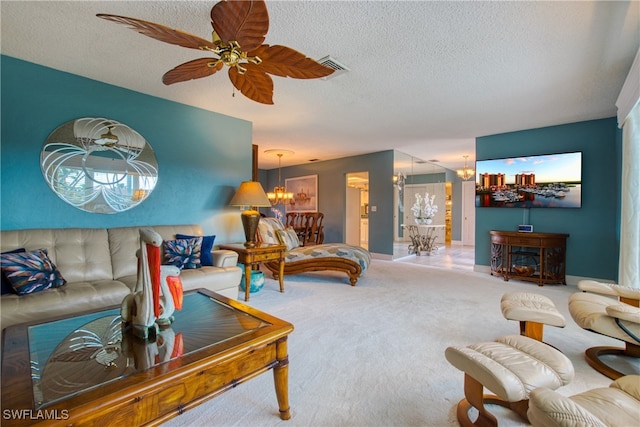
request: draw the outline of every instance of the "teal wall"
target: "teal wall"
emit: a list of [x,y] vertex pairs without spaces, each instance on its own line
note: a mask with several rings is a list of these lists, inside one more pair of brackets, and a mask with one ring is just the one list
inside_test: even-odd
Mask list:
[[[218,234],[217,242],[239,241],[243,238],[238,209],[229,207],[228,203],[240,182],[251,178],[252,126],[250,122],[165,100],[8,57],[1,56],[1,116],[0,175],[1,229],[84,227],[107,227],[191,223],[201,224],[205,232]],[[143,135],[153,148],[159,165],[159,178],[156,188],[144,203],[126,212],[115,214],[91,214],[72,207],[59,198],[50,190],[43,177],[39,165],[40,151],[47,136],[61,124],[80,117],[106,117],[125,123]]]
[[[369,211],[369,250],[373,253],[388,255],[393,255],[393,150],[381,152],[332,160],[322,161],[282,168],[282,184],[286,178],[318,174],[318,192],[319,210],[325,214],[323,223],[325,235],[325,242],[344,242],[344,236],[346,201],[346,174],[357,172],[369,172],[369,207],[376,206],[376,212]],[[259,178],[267,191],[278,184],[278,169],[267,171],[261,171]],[[271,212],[263,211],[269,216],[273,216]]]
[[[162,224],[199,223],[207,233],[217,233],[219,242],[240,241],[243,237],[237,209],[227,206],[240,181],[250,179],[252,130],[250,122],[187,106],[1,55],[1,65],[0,228],[4,230],[29,228],[108,227]],[[583,151],[583,207],[579,209],[529,209],[529,221],[537,231],[569,233],[567,271],[571,275],[616,280],[619,244],[619,190],[621,134],[614,118],[565,125],[477,138],[476,159],[575,151]],[[48,134],[64,122],[86,116],[107,117],[127,124],[142,134],[154,149],[159,165],[158,186],[143,204],[120,214],[91,214],[72,207],[53,194],[42,177],[39,164],[40,150]],[[392,255],[393,250],[393,155],[392,150],[376,153],[282,168],[282,179],[318,173],[319,208],[325,215],[325,241],[343,242],[347,173],[368,171],[370,180],[370,206],[377,206],[377,212],[370,212],[370,250],[375,253]],[[476,208],[476,265],[489,265],[489,229],[514,230],[523,220],[523,210]],[[259,178],[267,190],[277,184],[277,172],[260,170]],[[454,180],[454,207],[457,192]]]
[[568,233],[566,271],[568,275],[613,280],[617,280],[619,253],[619,209],[621,149],[621,133],[614,118],[603,119],[482,137],[476,139],[476,160],[482,160],[495,158],[582,151],[582,207],[578,209],[527,209],[476,208],[476,231],[475,264],[490,266],[490,255],[489,230],[514,230],[528,218],[527,223],[532,224],[535,232]]

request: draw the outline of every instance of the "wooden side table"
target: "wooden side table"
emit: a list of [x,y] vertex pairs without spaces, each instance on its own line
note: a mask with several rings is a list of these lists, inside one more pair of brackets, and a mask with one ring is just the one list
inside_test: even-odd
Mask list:
[[249,300],[251,280],[251,273],[253,266],[257,266],[262,262],[279,260],[279,280],[280,292],[284,293],[284,259],[286,246],[282,245],[258,243],[255,247],[249,248],[245,247],[243,243],[220,244],[219,249],[231,250],[237,253],[239,262],[244,264],[245,268],[245,301]]

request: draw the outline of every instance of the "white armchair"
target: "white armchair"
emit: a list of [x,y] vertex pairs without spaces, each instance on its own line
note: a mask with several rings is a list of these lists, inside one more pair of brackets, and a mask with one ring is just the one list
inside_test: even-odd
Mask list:
[[527,416],[532,425],[538,427],[580,427],[584,426],[605,427],[626,427],[638,425],[640,413],[640,376],[630,375],[619,378],[608,387],[592,389],[570,397],[566,397],[548,388],[537,388],[530,392]]
[[621,355],[632,358],[640,358],[640,289],[589,280],[583,280],[578,283],[578,288],[584,292],[572,294],[569,300],[569,310],[572,317],[579,326],[587,330],[621,340],[625,342],[625,347],[621,348],[606,346],[593,347],[586,350],[585,357],[590,366],[611,379],[616,379],[626,374],[605,364],[599,356],[604,355]]

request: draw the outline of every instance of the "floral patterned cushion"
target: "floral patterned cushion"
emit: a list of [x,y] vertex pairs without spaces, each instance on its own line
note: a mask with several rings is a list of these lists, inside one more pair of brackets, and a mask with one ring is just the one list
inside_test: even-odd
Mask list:
[[201,261],[200,257],[203,237],[196,237],[196,238],[171,240],[163,242],[164,251],[163,260],[163,264],[176,266],[181,269],[195,269],[201,267]]
[[66,284],[66,281],[49,257],[46,249],[39,249],[34,251],[13,253],[4,253],[0,255],[0,266],[2,273],[9,281],[14,291],[19,295],[24,295],[33,293],[52,288],[56,288]]
[[[214,266],[213,259],[211,252],[212,251],[216,235],[212,235],[210,236],[202,236],[202,241],[200,257],[201,265],[204,266]],[[199,237],[201,236],[186,235],[180,234],[176,234],[176,239],[190,239]]]
[[371,255],[367,250],[361,247],[340,243],[328,243],[326,244],[317,245],[306,247],[300,247],[289,251],[285,257],[285,263],[298,261],[308,259],[332,257],[337,257],[349,259],[359,264],[362,270],[361,275],[366,271],[371,261]]

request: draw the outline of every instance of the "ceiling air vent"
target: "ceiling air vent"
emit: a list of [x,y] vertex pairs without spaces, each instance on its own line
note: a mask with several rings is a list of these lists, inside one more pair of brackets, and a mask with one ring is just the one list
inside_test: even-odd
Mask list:
[[342,64],[334,58],[327,56],[317,61],[323,65],[332,68],[336,71],[327,77],[321,78],[324,80],[328,80],[343,74],[350,71],[346,66]]

